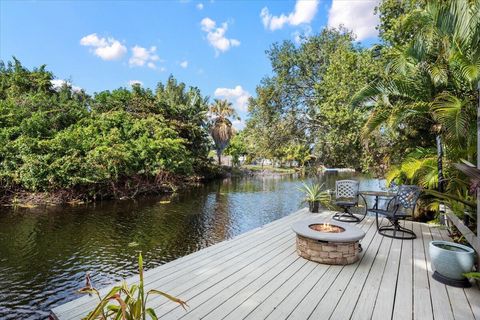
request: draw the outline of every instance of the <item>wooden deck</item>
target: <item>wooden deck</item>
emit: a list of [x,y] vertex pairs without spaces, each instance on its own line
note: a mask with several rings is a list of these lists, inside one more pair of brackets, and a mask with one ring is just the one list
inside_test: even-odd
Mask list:
[[[428,250],[428,242],[434,239],[448,239],[446,231],[426,224],[407,222],[407,226],[414,229],[418,237],[416,240],[394,240],[377,234],[373,218],[368,218],[358,225],[367,233],[362,242],[363,251],[359,262],[345,266],[334,266],[318,264],[298,257],[295,251],[295,236],[290,227],[293,221],[313,216],[303,209],[293,214],[230,240],[219,243],[146,272],[145,281],[147,289],[156,288],[187,300],[189,307],[188,312],[161,297],[153,297],[148,301],[161,319],[345,319],[480,319],[480,292],[478,288],[463,289],[445,286],[432,279]],[[95,303],[91,298],[86,296],[53,309],[52,314],[61,320],[79,319],[85,316]],[[129,283],[138,281],[137,277],[128,279]]]

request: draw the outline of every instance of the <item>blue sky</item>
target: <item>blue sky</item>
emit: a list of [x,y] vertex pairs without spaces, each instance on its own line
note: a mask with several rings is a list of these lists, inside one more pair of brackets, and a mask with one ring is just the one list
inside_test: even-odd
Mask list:
[[[343,24],[354,31],[366,46],[376,40],[375,24],[379,21],[373,14],[373,8],[379,0],[277,1],[184,1],[0,1],[0,59],[6,61],[15,55],[27,68],[46,64],[59,80],[68,80],[75,86],[83,88],[89,93],[129,86],[132,81],[140,81],[144,87],[154,88],[159,81],[164,82],[170,74],[189,85],[198,86],[206,96],[231,99],[242,118],[246,117],[246,101],[262,78],[270,73],[271,69],[265,52],[273,42],[289,39],[294,41],[300,33],[312,34],[319,32],[324,26]],[[242,123],[236,123],[236,127],[242,127]]]

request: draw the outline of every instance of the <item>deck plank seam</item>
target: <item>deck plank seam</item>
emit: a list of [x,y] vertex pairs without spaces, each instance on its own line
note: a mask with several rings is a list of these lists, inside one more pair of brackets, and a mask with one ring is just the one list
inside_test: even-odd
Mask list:
[[[260,289],[261,291],[261,288],[257,290],[253,293],[246,299],[241,303],[234,309],[229,312],[223,319],[225,319],[227,317],[233,312],[240,307],[241,304],[245,303],[245,301],[246,301],[256,294]],[[273,281],[273,279],[279,275],[280,273],[276,275],[275,276],[274,278],[273,278],[264,285],[266,285],[272,281]],[[366,223],[361,223],[364,224]],[[283,272],[285,269],[282,271]]]
[[[286,244],[292,240],[291,238],[293,238],[293,234],[289,237],[284,238],[283,236],[281,237],[284,241],[280,243],[277,247],[272,247],[268,249],[270,249],[267,253],[273,252],[279,247],[284,244]],[[231,274],[230,274],[225,278],[218,281],[217,283],[220,282],[229,277],[234,275],[236,273],[249,266],[250,264],[255,262],[256,261],[252,261],[252,262],[237,270]],[[196,286],[200,285],[204,281],[208,281],[208,279],[205,279],[205,280],[201,282],[196,284],[196,285],[186,289],[186,291],[190,290]],[[248,257],[253,256],[255,256],[257,251],[261,251],[261,249],[255,251],[255,253],[249,254]],[[168,301],[165,302],[155,307],[158,307],[166,303],[168,303]],[[288,228],[282,235],[289,232]],[[268,239],[268,244],[270,244],[270,243],[273,238],[269,240]],[[287,248],[284,250],[291,250],[291,248]],[[211,286],[214,286],[216,283],[215,283]],[[210,287],[206,288],[209,289]]]
[[414,248],[413,239],[412,241],[412,246],[411,251],[412,251],[411,255],[411,259],[412,263],[411,262],[412,282],[412,294],[411,296],[412,300],[411,319],[415,319],[415,314],[414,312],[415,308],[414,299],[415,295],[414,294],[415,288],[414,283],[415,285],[414,268]]
[[[453,305],[451,300],[449,291],[445,288],[446,293],[448,298],[450,308],[452,312],[453,317],[455,318]],[[435,240],[439,239],[439,240],[443,239],[443,238],[440,232],[437,229],[438,233],[438,236],[436,237],[434,237],[432,233],[432,239],[436,239]]]
[[[244,303],[251,298],[261,290],[264,288],[259,288],[246,299],[241,303],[237,305],[238,306],[226,315],[221,319],[224,319],[228,317]],[[292,263],[286,268],[282,270],[282,272],[278,273],[264,285],[264,287],[271,283],[276,277],[277,277],[284,271],[289,267],[293,265],[295,263]],[[307,263],[307,261],[303,261],[303,259],[299,257],[293,262],[301,261],[301,265],[300,266],[297,270],[296,272],[304,267]],[[247,316],[245,316],[241,319],[243,319]]]
[[[253,281],[250,284],[244,287],[240,290],[238,291],[220,304],[216,306],[206,314],[205,314],[203,318],[207,317],[209,315],[214,312],[220,307],[224,305],[236,295],[251,284]],[[275,275],[273,276],[275,277],[279,274],[281,274],[284,270],[288,268],[299,259],[299,257],[295,255],[293,261],[288,264]],[[229,314],[235,310],[236,309],[233,309],[225,315],[224,318]],[[242,303],[247,300],[251,295],[248,295],[242,302]],[[252,296],[256,292],[261,289],[259,289],[252,293]],[[261,276],[256,279],[257,281]]]
[[[284,235],[289,231],[285,230],[286,231],[265,241],[266,245],[270,244],[270,241],[279,238],[284,240],[278,245],[287,244],[291,239],[287,237],[285,239]],[[209,281],[210,278],[206,278],[192,286],[184,289],[184,291],[174,294],[180,296],[185,293],[201,285],[205,282]],[[231,273],[225,275],[225,278],[221,278],[210,286],[205,289],[207,289],[222,281],[245,268],[251,264],[247,264],[240,268],[241,269],[236,270]],[[249,252],[249,250],[244,251],[250,253],[243,258],[248,258],[252,256],[255,256],[257,252],[263,251],[263,246],[259,245],[254,252]],[[221,272],[230,270],[230,265],[225,266],[224,262],[222,260],[219,264],[223,268],[216,274],[220,274]],[[157,305],[151,304],[151,307],[156,308],[162,307],[164,305],[169,303],[169,301],[164,301]],[[268,254],[275,251],[277,247],[272,247],[265,253]],[[155,297],[158,299],[151,299],[150,302],[151,303],[154,301],[162,301],[161,297]],[[186,280],[182,284],[189,282],[189,279],[184,279]],[[196,295],[192,297],[189,299],[193,299]],[[179,306],[175,306],[175,308],[180,308]],[[236,258],[240,257],[238,255]],[[289,248],[284,249],[288,250]]]
[[[278,306],[290,296],[305,280],[311,274],[317,269],[319,265],[314,265],[312,269],[300,279],[298,279],[297,283],[291,289],[277,304],[272,310],[265,315],[264,319],[268,318],[270,314],[272,314]],[[250,313],[250,314],[254,312],[254,310],[261,306],[263,304],[272,296],[274,296],[281,287],[291,279],[286,279],[286,281],[281,285],[267,298],[253,310]],[[306,266],[311,266],[315,263],[310,262],[306,262]],[[327,270],[328,268],[324,269]],[[245,317],[246,318],[249,316]]]
[[[347,283],[343,289],[341,294],[339,298],[338,297],[337,302],[332,310],[332,313],[330,314],[328,319],[332,319],[331,318],[338,306],[338,304],[342,298],[355,275],[359,267],[363,261],[365,256],[374,240],[377,235],[378,234],[374,234],[368,245],[367,249],[362,249],[364,250],[362,256],[356,264],[355,270],[354,270]],[[366,233],[369,232],[373,232],[369,230],[374,227],[373,226],[373,222],[368,229]]]
[[[342,266],[338,271],[335,277],[335,279],[331,282],[329,286],[322,296],[318,301],[316,306],[312,310],[310,314],[309,314],[307,318],[310,319],[317,309],[318,306],[325,296],[329,291],[331,287],[335,284],[336,280],[338,277],[342,272],[345,267],[346,266]],[[367,248],[363,248],[363,246],[362,247],[362,257],[359,259],[358,264],[360,264],[371,242],[372,240],[373,242],[373,236],[372,238],[368,244]],[[373,220],[369,222],[369,218],[366,222],[362,223],[362,227],[366,227],[368,221],[370,224],[365,232],[367,234],[372,226],[373,226]],[[363,240],[362,239],[362,244],[363,244]]]
[[399,260],[397,268],[397,275],[395,283],[395,290],[394,297],[392,305],[391,315],[392,316],[389,318],[393,320],[395,307],[396,303],[395,304],[397,294],[398,286],[399,280],[398,282],[400,272],[400,268],[402,264],[403,248],[405,239],[400,240],[402,241],[400,248],[399,256]]
[[[210,314],[215,313],[217,309],[225,305],[227,302],[238,294],[241,294],[241,291],[247,287],[249,286],[247,285],[246,287],[238,291],[233,295],[231,296],[206,314],[205,317],[208,317]],[[257,294],[258,291],[262,289],[263,288],[260,288],[252,292],[247,296],[243,298],[243,299],[237,307],[249,299],[254,295]],[[266,285],[276,277],[282,273],[284,271],[290,267],[290,265],[288,265],[281,270],[268,281],[264,284],[264,286]],[[228,312],[224,317],[226,317],[237,309],[238,308],[234,308]],[[291,262],[294,263],[295,261]]]
[[[334,279],[328,288],[323,294],[321,299],[319,299],[317,304],[308,317],[308,319],[310,319],[316,311],[320,304],[323,300],[325,296],[329,293],[330,288],[334,285],[340,274],[345,270],[345,266],[342,266],[342,267],[338,272]],[[362,244],[362,250],[361,256],[359,260],[355,269],[356,270],[363,260],[365,256],[365,254],[373,241],[375,237],[375,235],[373,235],[369,241],[365,249]],[[366,231],[365,230],[366,236],[367,236],[374,224],[374,223],[373,219],[369,219],[369,224]],[[338,299],[333,309],[334,310],[340,299]],[[365,238],[361,241],[363,245],[364,243]],[[366,225],[366,223],[361,226],[362,227]],[[330,313],[329,318],[331,315]],[[343,291],[342,294],[343,296]]]
[[[434,240],[435,238],[433,230],[437,229],[435,226],[431,226],[426,224],[422,224],[421,226],[424,242],[424,247],[426,252],[427,264],[427,269],[430,282],[431,285],[435,280],[430,279],[433,273],[433,269],[429,252],[429,245],[430,241]],[[435,282],[436,285],[443,289],[442,292],[446,296],[451,317],[454,319],[454,311],[448,291],[445,285],[438,283],[440,282]],[[433,294],[432,296],[432,308],[434,308]],[[433,311],[435,316],[435,308]],[[430,288],[432,289],[432,284]]]
[[[184,270],[179,270],[180,275],[173,276],[173,275],[168,275],[164,277],[151,279],[152,278],[144,278],[149,282],[145,282],[147,287],[163,286],[171,284],[171,283],[179,280],[178,276],[183,277],[187,275]],[[257,246],[257,250],[263,244],[268,245],[271,240],[278,237],[280,238],[287,234],[289,230],[287,228],[283,229],[274,231],[276,232],[272,235],[267,234],[263,234],[269,236],[268,238],[261,238],[257,239],[259,242]],[[235,252],[231,259],[234,259],[246,253],[249,257],[252,253],[248,251],[250,251],[250,247],[246,246],[244,251],[239,252]],[[171,277],[171,279],[166,282],[162,284],[157,282],[161,282],[165,277]],[[68,316],[73,317],[80,315],[76,313],[72,313]],[[69,312],[80,309],[80,305],[74,308]],[[161,299],[161,297],[155,297],[150,301]],[[82,304],[81,307],[87,304],[92,300],[88,300],[87,302]],[[199,274],[202,274],[210,269],[205,269],[205,270]],[[224,264],[220,261],[217,262],[220,265]],[[302,218],[300,214],[298,218]],[[185,281],[189,281],[186,278]],[[208,263],[205,264],[208,265]]]
[[[357,304],[360,297],[361,292],[363,289],[374,262],[377,257],[384,239],[384,237],[380,237],[380,242],[377,248],[374,256],[368,270],[367,274],[360,290],[360,294],[356,296],[355,304],[349,316],[348,315],[349,320],[352,316],[355,308]],[[338,305],[348,289],[354,278],[357,273],[359,267],[360,267],[361,263],[359,262],[355,270],[347,284],[344,289],[341,296],[338,300],[337,304],[333,310],[331,315],[330,315],[329,319],[331,319],[338,307]],[[374,237],[378,236],[377,232]],[[363,262],[363,258],[362,256],[362,260]],[[372,241],[374,240],[373,238]]]
[[[292,265],[293,264],[297,262],[300,258],[296,255],[294,255],[294,259],[289,263],[278,271],[274,276],[273,274],[273,278],[277,276]],[[240,290],[228,299],[224,301],[214,309],[207,314],[206,316],[210,314],[236,296],[241,290]],[[238,306],[242,303],[249,299],[251,296],[263,288],[259,288],[252,293],[245,297],[242,301],[238,303]],[[237,308],[233,308],[235,309],[230,310],[224,317],[228,316],[231,312],[232,312]],[[246,288],[242,288],[242,290],[244,289]],[[265,282],[268,283],[269,281]]]
[[[205,288],[205,290],[195,295],[188,299],[190,300],[202,294],[209,289],[215,286],[219,283],[228,278],[240,272],[244,269],[249,267],[250,266],[255,264],[259,260],[255,260],[240,269],[234,272],[233,274],[229,275],[225,278],[220,280],[209,287]],[[282,255],[284,253],[292,250],[291,246],[286,246],[286,248],[282,249],[283,250],[279,252],[278,256]],[[241,278],[229,284],[226,288],[233,286],[233,285],[242,280],[242,278]],[[175,308],[163,314],[163,316],[164,316],[173,311],[180,308],[180,306],[175,306]],[[281,261],[286,259],[294,253],[295,252],[290,252],[292,253],[288,254],[284,257],[283,257]],[[287,244],[287,243],[291,241],[291,239],[286,239],[286,241],[279,246],[280,247]],[[189,312],[193,311],[197,308],[204,304],[205,302],[198,305],[195,308],[188,311]],[[266,261],[257,267],[259,268],[263,265],[267,265],[269,261]],[[187,312],[186,314],[180,317],[179,319],[183,317],[188,316]],[[271,266],[271,267],[267,269],[267,271],[274,267],[275,266]],[[278,247],[273,249],[272,252],[275,251]],[[200,285],[200,283],[196,285]]]
[[[224,241],[217,243],[205,248],[174,260],[163,265],[150,269],[145,272],[145,278],[150,278],[151,273],[159,273],[159,271],[168,271],[169,269],[176,268],[180,265],[190,262],[197,259],[206,253],[214,256],[222,253],[230,249],[236,245],[237,240],[241,239],[249,235],[255,235],[258,231],[263,230],[265,231],[270,229],[274,229],[277,224],[280,224],[286,221],[293,220],[298,216],[301,216],[305,214],[305,209],[301,209],[301,210],[282,218],[275,221],[265,226],[260,227],[250,230],[245,233]],[[53,309],[57,311],[57,312],[62,310],[61,306],[62,307],[69,303],[66,303]],[[263,234],[258,234],[256,237],[260,238]],[[214,251],[219,248],[224,248],[220,251]],[[162,268],[162,267],[168,265],[168,267]],[[103,290],[108,290],[108,288],[104,288]],[[130,277],[130,279],[134,277]]]
[[[245,319],[249,318],[252,313],[253,313],[263,304],[271,297],[273,297],[278,290],[290,280],[291,279],[285,279],[285,281],[280,285],[267,297],[259,304],[246,315],[243,319]],[[293,290],[299,286],[301,282],[302,281],[312,272],[317,268],[313,267],[300,281],[298,281],[294,288],[291,290]],[[306,268],[308,266],[312,264],[307,261],[306,261],[304,265],[299,269],[297,273],[300,273],[302,269]],[[274,309],[266,315],[265,318],[271,313]],[[285,298],[280,301],[282,301],[286,298],[285,296]]]
[[[224,301],[228,300],[242,290],[250,285],[264,275],[264,273],[263,273],[261,274],[260,274],[256,277],[251,279],[251,281],[245,284],[243,287],[239,287],[237,291],[233,292],[232,295],[228,296]],[[295,252],[291,252],[291,253],[285,256],[278,262],[277,263],[279,264],[289,259],[295,255],[296,254]],[[243,278],[242,278],[228,285],[225,289],[225,290],[233,286],[237,283],[243,280]],[[264,271],[267,272],[276,267],[276,265],[272,265],[267,269]],[[213,308],[204,315],[205,316],[209,313],[213,311],[215,308]],[[202,306],[206,304],[204,303],[203,303],[196,308],[197,309]],[[213,297],[217,295],[223,292],[217,292]],[[179,318],[180,319],[189,315],[187,314]],[[289,249],[284,250],[287,251],[291,249]],[[197,310],[192,310],[195,311]]]
[[421,237],[422,241],[422,245],[424,260],[426,268],[427,276],[428,290],[429,294],[431,311],[433,319],[435,319],[435,314],[433,308],[433,302],[431,290],[431,286],[430,281],[431,281],[428,270],[429,263],[427,255],[428,253],[428,247],[426,250],[425,245],[425,243],[423,230],[422,225],[424,224],[419,224],[418,227],[420,230]]
[[[290,316],[295,310],[303,301],[306,297],[316,286],[323,278],[328,271],[331,267],[331,265],[328,265],[323,271],[322,275],[315,282],[310,288],[302,297],[297,303],[291,310],[288,314],[285,319],[288,319]],[[273,311],[266,317],[267,319],[273,312]]]
[[[390,243],[388,247],[388,254],[385,260],[385,262],[382,269],[382,274],[378,288],[376,292],[374,303],[370,313],[369,318],[372,318],[375,307],[380,289],[387,265],[389,257],[390,257],[392,245],[393,245],[393,241],[390,241]],[[361,289],[359,297],[363,291],[369,276],[374,264],[373,263],[368,275]],[[358,303],[358,299],[357,301],[354,308],[354,311]],[[350,319],[353,315],[353,310],[350,317]]]
[[325,270],[321,277],[317,280],[313,286],[307,291],[296,305],[294,309],[293,307],[292,309],[285,319],[289,319],[291,316],[295,311],[302,303],[312,290],[314,290],[318,283],[323,280],[323,278],[328,272],[330,270],[332,266],[330,264]]

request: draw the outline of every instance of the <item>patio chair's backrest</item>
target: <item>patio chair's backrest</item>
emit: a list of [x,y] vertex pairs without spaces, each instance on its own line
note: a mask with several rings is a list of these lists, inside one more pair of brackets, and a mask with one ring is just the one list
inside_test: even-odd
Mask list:
[[356,198],[358,197],[359,189],[359,182],[354,180],[337,180],[336,183],[336,198],[345,198],[349,199]]
[[412,211],[415,207],[421,191],[419,187],[414,185],[401,185],[398,190],[396,198],[396,203],[406,209],[412,209]]

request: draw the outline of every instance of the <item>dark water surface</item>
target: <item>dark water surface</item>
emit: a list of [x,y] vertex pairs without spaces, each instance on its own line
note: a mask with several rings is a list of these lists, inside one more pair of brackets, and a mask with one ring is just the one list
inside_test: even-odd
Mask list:
[[[223,180],[183,191],[172,198],[170,203],[162,203],[166,198],[156,197],[143,198],[135,201],[104,202],[99,204],[75,207],[62,207],[9,210],[5,208],[0,208],[0,319],[43,319],[47,317],[51,308],[79,297],[76,292],[84,283],[85,272],[90,272],[95,286],[102,287],[137,273],[136,261],[139,249],[143,252],[146,269],[152,268],[285,216],[303,207],[301,193],[297,188],[302,181],[294,176],[267,176]],[[330,187],[334,186],[335,179],[351,176],[331,173],[319,177]],[[362,179],[361,189],[379,189],[378,181]],[[132,242],[138,243],[135,247],[129,246]]]

